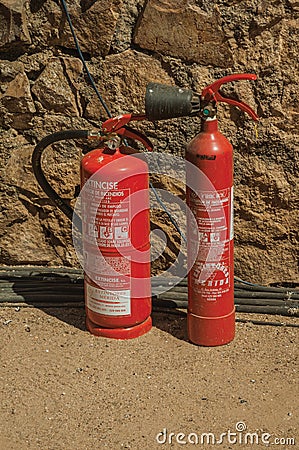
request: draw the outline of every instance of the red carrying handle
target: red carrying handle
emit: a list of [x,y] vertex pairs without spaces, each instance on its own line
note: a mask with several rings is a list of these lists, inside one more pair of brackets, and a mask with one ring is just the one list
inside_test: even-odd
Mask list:
[[228,83],[233,81],[244,80],[256,80],[258,75],[252,74],[233,74],[235,75],[230,75],[222,78],[216,81],[210,85],[203,89],[201,96],[202,100],[206,102],[214,101],[217,102],[224,102],[238,107],[245,112],[251,116],[253,120],[257,121],[258,117],[254,110],[248,105],[242,102],[237,101],[229,98],[223,97],[219,92],[219,90],[223,84]]
[[146,119],[145,115],[141,114],[125,114],[106,120],[102,125],[102,129],[105,134],[110,133],[115,133],[120,136],[129,138],[137,140],[141,142],[149,151],[153,151],[153,146],[149,139],[139,131],[135,130],[127,125],[130,121],[137,120],[144,120]]

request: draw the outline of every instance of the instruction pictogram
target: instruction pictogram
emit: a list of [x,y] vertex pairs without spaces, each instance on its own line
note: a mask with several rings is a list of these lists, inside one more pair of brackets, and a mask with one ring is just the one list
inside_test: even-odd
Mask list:
[[113,239],[113,235],[112,228],[110,227],[104,226],[100,226],[100,238],[103,239]]

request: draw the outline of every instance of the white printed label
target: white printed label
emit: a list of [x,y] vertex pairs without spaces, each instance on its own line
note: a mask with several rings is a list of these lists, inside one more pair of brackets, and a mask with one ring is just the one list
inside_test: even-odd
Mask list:
[[[196,218],[198,226],[199,243],[199,247],[195,262],[190,273],[194,292],[200,293],[201,296],[208,301],[215,301],[229,291],[231,287],[230,267],[231,265],[231,243],[233,236],[233,187],[215,191],[201,191],[198,197],[194,192],[190,197],[190,207]],[[196,238],[191,235],[191,239]]]
[[113,289],[118,291],[125,291],[130,289],[131,269],[131,261],[129,257],[112,255],[104,257],[99,251],[99,254],[94,254],[91,252],[84,251],[84,269],[88,276],[93,280],[104,290],[108,290],[113,284]]
[[105,315],[114,316],[125,316],[131,314],[131,291],[129,290],[113,291],[97,288],[86,283],[86,306],[91,310],[97,313]]
[[[130,231],[131,210],[130,197],[130,188],[116,189],[119,185],[116,183],[92,180],[88,179],[85,184],[83,203],[84,209],[82,217],[83,227],[83,237],[86,242],[93,245],[96,238],[98,246],[108,248],[119,247],[123,248],[131,246]],[[104,189],[111,186],[115,188],[108,191]],[[99,186],[103,189],[94,189]]]

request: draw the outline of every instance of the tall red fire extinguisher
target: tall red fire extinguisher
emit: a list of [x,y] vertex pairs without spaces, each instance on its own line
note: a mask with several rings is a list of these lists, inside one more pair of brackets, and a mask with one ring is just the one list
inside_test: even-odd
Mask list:
[[[54,133],[41,140],[34,150],[32,160],[33,169],[38,182],[46,193],[67,216],[82,232],[85,303],[86,311],[86,322],[88,330],[95,335],[120,339],[128,339],[138,337],[150,330],[152,325],[151,314],[150,256],[149,183],[148,165],[142,155],[135,150],[122,144],[121,138],[125,137],[139,140],[151,151],[152,146],[149,140],[139,132],[128,127],[127,123],[133,120],[142,120],[145,116],[128,114],[109,119],[103,123],[101,132],[90,132],[86,130],[71,130]],[[100,139],[105,143],[99,148],[88,152],[81,160],[81,220],[78,215],[54,190],[46,180],[41,167],[42,151],[51,144],[62,140],[75,138]]]
[[[200,95],[191,91],[152,83],[147,87],[146,100],[146,116],[151,120],[167,119],[177,117],[197,115],[201,117],[201,132],[186,146],[186,197],[187,203],[197,223],[197,231],[196,235],[199,240],[198,252],[193,261],[195,261],[188,274],[188,316],[187,320],[188,336],[191,342],[205,346],[214,346],[226,344],[234,339],[235,331],[233,241],[233,148],[227,139],[219,132],[216,114],[217,102],[225,102],[238,107],[248,113],[255,120],[259,119],[254,111],[247,105],[232,99],[222,97],[218,90],[223,84],[238,80],[256,80],[255,74],[234,74],[220,79],[204,89]],[[194,240],[194,233],[187,216],[188,259],[196,247]]]
[[[122,127],[135,116],[125,115],[106,121],[103,126],[105,133],[108,133],[107,144],[104,148],[93,150],[84,156],[81,163],[81,193],[84,210],[82,217],[82,227],[85,280],[85,301],[88,329],[94,334],[112,338],[125,339],[140,336],[151,328],[150,244],[149,239],[150,231],[149,208],[149,179],[147,163],[132,150],[120,145],[119,133],[122,128],[125,136],[130,137],[128,130]],[[134,138],[139,137],[134,130]],[[110,135],[116,131],[118,135]]]

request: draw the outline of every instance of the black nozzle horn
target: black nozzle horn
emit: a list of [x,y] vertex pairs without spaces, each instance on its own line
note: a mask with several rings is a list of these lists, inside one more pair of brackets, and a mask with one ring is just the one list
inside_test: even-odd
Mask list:
[[170,86],[152,82],[147,85],[145,99],[145,110],[146,118],[151,121],[175,118],[186,116],[191,116],[198,115],[200,111],[200,95],[192,91],[193,90],[184,89],[174,86]]

